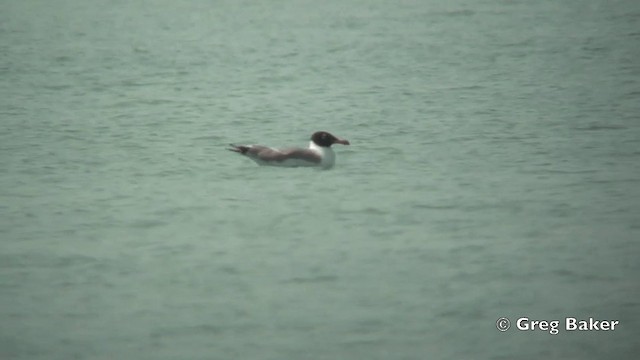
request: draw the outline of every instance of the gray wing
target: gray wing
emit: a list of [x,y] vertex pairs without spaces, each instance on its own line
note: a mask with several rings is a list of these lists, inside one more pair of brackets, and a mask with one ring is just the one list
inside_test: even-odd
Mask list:
[[277,161],[281,161],[289,159],[294,159],[301,160],[317,164],[321,163],[322,159],[320,155],[316,152],[312,150],[308,149],[298,148],[291,148],[287,149],[279,150],[281,160],[275,160]]
[[297,148],[282,149],[282,150],[272,148],[260,145],[254,145],[248,146],[231,144],[232,148],[229,150],[243,154],[251,158],[256,161],[264,162],[268,163],[273,162],[281,163],[287,160],[300,160],[316,164],[321,163],[321,158],[319,154],[309,149]]

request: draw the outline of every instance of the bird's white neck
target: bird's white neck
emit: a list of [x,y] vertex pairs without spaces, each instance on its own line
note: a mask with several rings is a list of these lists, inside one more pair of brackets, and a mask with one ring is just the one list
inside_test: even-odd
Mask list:
[[318,145],[311,141],[308,148],[319,153],[322,159],[321,162],[321,166],[325,168],[330,168],[334,165],[335,161],[335,154],[331,147],[323,147]]

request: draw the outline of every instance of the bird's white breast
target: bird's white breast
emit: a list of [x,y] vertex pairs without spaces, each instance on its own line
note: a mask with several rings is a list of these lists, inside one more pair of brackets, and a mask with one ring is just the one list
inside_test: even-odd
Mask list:
[[335,163],[335,154],[333,150],[329,147],[323,147],[319,146],[312,141],[309,146],[309,150],[310,149],[319,153],[321,157],[321,162],[319,166],[327,169],[333,167]]

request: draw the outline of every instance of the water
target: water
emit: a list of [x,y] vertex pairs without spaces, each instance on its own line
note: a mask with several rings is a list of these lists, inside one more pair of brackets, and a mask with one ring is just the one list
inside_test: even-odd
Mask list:
[[[636,1],[332,1],[113,1],[109,2],[4,0],[0,14],[1,77],[0,116],[0,354],[3,359],[434,359],[637,358],[639,311],[640,165],[640,3]],[[336,146],[337,165],[330,171],[260,167],[224,149],[229,142],[303,146],[315,130],[326,130],[350,140],[352,147]],[[614,332],[516,331],[515,320],[523,316],[544,321],[571,317],[621,321]],[[512,329],[502,334],[494,327],[502,315],[512,319]]]

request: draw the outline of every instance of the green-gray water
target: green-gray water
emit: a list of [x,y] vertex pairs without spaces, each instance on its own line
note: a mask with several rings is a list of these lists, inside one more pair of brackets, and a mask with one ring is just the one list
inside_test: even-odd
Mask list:
[[[0,2],[0,358],[5,359],[582,359],[630,359],[638,357],[640,245],[640,1],[363,1],[27,1]],[[305,146],[311,132],[323,129],[351,140],[351,147],[336,146],[337,165],[330,171],[260,167],[224,148],[231,142]],[[544,321],[571,317],[621,321],[615,331],[567,332],[517,331],[514,320],[523,316]],[[496,330],[497,318],[510,317],[513,327],[505,333]]]

